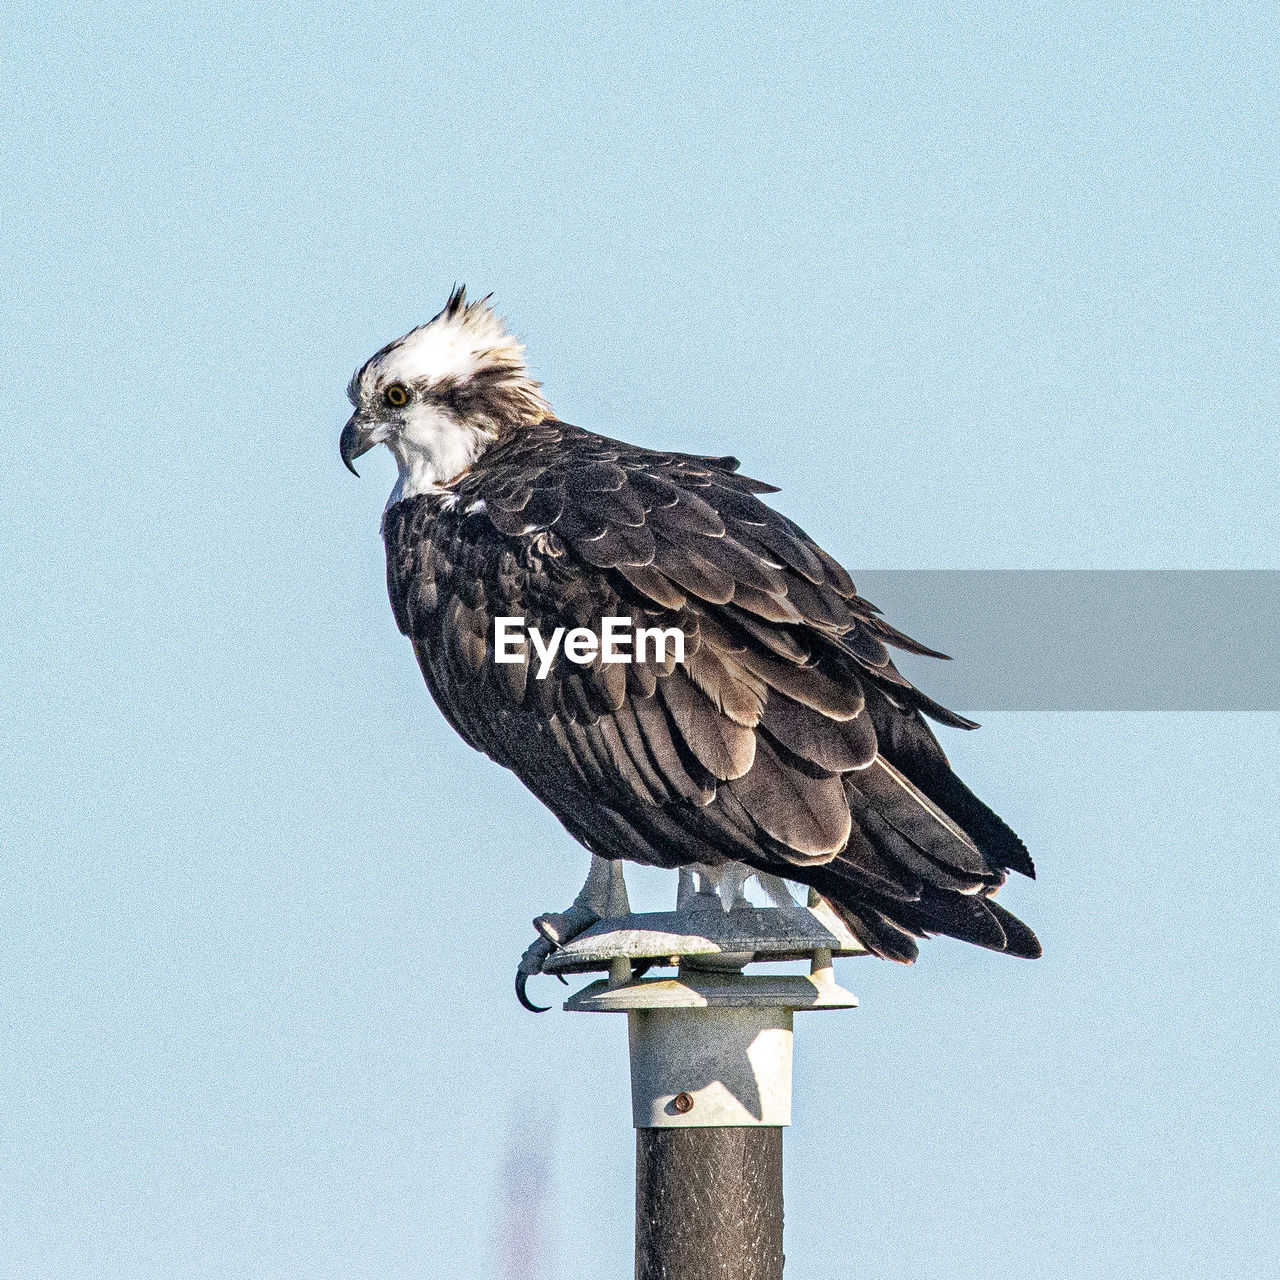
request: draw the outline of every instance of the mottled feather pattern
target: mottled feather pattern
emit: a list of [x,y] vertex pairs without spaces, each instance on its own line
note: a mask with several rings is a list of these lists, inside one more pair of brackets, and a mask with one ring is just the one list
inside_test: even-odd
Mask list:
[[[433,697],[467,741],[519,775],[580,841],[602,855],[664,866],[732,860],[812,885],[827,897],[870,951],[901,961],[915,958],[915,937],[939,932],[1019,955],[1039,954],[1032,931],[988,900],[1010,870],[1035,873],[1021,841],[954,776],[924,717],[970,725],[917,691],[894,667],[889,647],[934,654],[889,625],[857,592],[847,573],[794,524],[759,500],[773,488],[740,474],[733,458],[705,458],[640,449],[549,418],[496,441],[444,494],[426,494],[391,505],[384,520],[390,593],[397,623],[412,642]],[[560,626],[598,629],[602,616],[628,616],[639,626],[680,627],[686,638],[685,659],[579,666],[558,655],[546,680],[535,679],[528,664],[494,663],[494,618],[518,615],[547,636]]]

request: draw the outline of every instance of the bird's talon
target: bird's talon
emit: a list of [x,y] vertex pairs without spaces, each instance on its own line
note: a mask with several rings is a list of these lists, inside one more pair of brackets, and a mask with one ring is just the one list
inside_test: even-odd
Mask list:
[[[625,915],[629,910],[620,864],[593,855],[591,869],[582,891],[565,911],[542,913],[531,922],[538,936],[522,956],[516,978],[516,994],[522,1006],[530,1011],[541,1012],[545,1010],[529,1001],[526,988],[529,977],[543,973],[546,960],[608,914]],[[556,973],[555,977],[564,985],[570,985],[564,974]]]
[[528,979],[530,975],[518,970],[515,982],[515,989],[518,1001],[523,1008],[532,1013],[540,1013],[548,1011],[551,1006],[538,1006],[529,999],[526,988]]
[[515,982],[515,987],[517,998],[522,1007],[531,1012],[539,1013],[547,1011],[551,1006],[537,1006],[529,998],[527,992],[527,983],[530,977],[543,973],[543,964],[555,948],[545,937],[539,937],[526,949],[518,967]]

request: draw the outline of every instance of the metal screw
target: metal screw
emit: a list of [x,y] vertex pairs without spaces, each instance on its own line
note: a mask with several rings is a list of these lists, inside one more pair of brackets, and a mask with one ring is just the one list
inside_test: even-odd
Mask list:
[[674,1097],[671,1104],[674,1111],[678,1114],[686,1114],[691,1111],[694,1105],[694,1099],[688,1092],[681,1092]]

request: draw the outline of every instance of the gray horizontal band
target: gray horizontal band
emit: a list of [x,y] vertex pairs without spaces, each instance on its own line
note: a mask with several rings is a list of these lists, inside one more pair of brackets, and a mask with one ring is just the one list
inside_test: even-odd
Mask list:
[[854,573],[860,596],[878,605],[892,624],[924,644],[952,655],[949,663],[894,652],[898,667],[932,698],[963,714],[1009,711],[1169,710],[1280,711],[1280,572],[1267,570],[881,570]]

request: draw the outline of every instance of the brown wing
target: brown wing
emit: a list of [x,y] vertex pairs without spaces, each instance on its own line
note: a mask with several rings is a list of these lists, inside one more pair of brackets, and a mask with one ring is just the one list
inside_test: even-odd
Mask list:
[[[815,886],[836,905],[870,950],[901,960],[915,957],[913,936],[940,931],[1015,954],[1039,954],[1032,932],[987,900],[1011,869],[1034,873],[1023,845],[953,774],[920,712],[954,725],[971,725],[921,695],[893,666],[887,645],[931,653],[892,628],[859,596],[845,571],[793,524],[757,498],[770,487],[735,473],[736,461],[651,453],[552,421],[491,449],[448,499],[422,497],[390,508],[385,525],[392,604],[443,713],[469,742],[518,774],[581,842],[602,855],[667,866],[732,859]],[[581,667],[560,655],[543,680],[528,661],[510,665],[494,662],[494,618],[515,615],[549,636],[556,627],[600,629],[603,616],[626,616],[637,626],[679,627],[685,637],[685,659]]]

